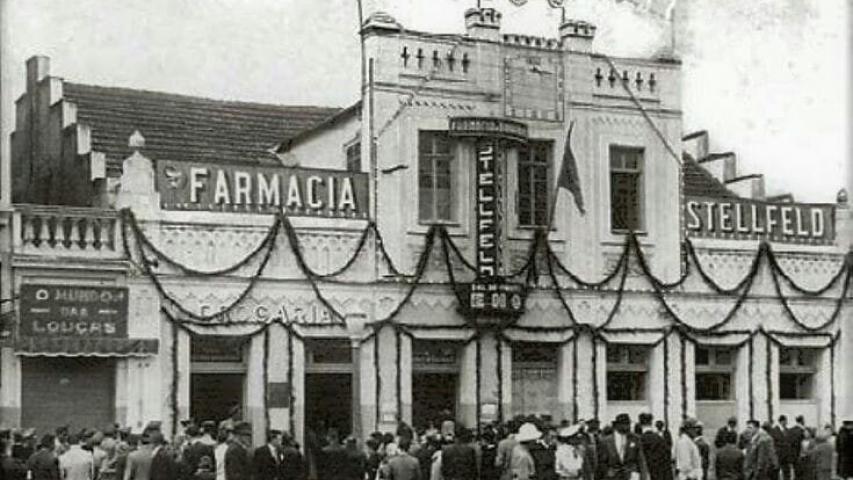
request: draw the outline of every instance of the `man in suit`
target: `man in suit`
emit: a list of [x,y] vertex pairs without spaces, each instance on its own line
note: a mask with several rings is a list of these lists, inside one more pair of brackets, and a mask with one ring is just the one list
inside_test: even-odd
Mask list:
[[281,480],[282,466],[282,457],[281,453],[282,445],[282,432],[278,430],[269,430],[267,433],[267,443],[255,449],[252,459],[253,480]]
[[443,480],[473,480],[477,478],[478,472],[476,453],[475,448],[469,444],[473,439],[472,432],[468,429],[460,426],[455,436],[455,444],[444,447],[441,454],[441,471]]
[[154,447],[153,452],[150,471],[150,480],[173,480],[179,478],[179,472],[176,452],[168,445],[167,445],[161,432],[158,430],[151,433],[151,443]]
[[150,480],[150,473],[154,447],[152,444],[151,431],[144,431],[140,440],[140,447],[136,450],[128,454],[124,471],[124,480]]
[[639,415],[638,420],[641,430],[640,440],[644,457],[648,468],[649,480],[672,480],[672,460],[671,449],[668,445],[666,439],[652,426],[653,416],[649,413],[643,413]]
[[189,480],[193,479],[203,458],[208,456],[211,467],[215,467],[215,458],[214,447],[206,441],[203,440],[201,429],[195,425],[191,425],[187,427],[185,432],[188,438],[187,444],[182,453],[181,458],[181,470],[183,478]]
[[780,460],[783,478],[790,480],[791,476],[791,470],[793,470],[793,475],[796,480],[801,480],[798,466],[802,448],[802,444],[805,434],[804,417],[800,415],[795,418],[795,424],[785,432],[785,441],[787,449],[786,457]]
[[601,441],[598,453],[598,478],[605,480],[639,480],[642,473],[646,472],[645,462],[641,445],[637,437],[630,432],[631,424],[630,415],[621,412],[613,422],[613,434],[604,437]]
[[698,434],[698,422],[695,418],[689,417],[684,419],[681,426],[679,435],[675,445],[675,462],[677,477],[678,480],[703,480],[702,459],[698,448],[696,444],[695,439]]
[[716,476],[717,480],[744,480],[744,455],[742,451],[737,448],[738,434],[733,431],[721,431],[723,433],[718,432],[717,439],[715,442],[716,452],[715,465]]
[[728,420],[726,425],[722,427],[717,431],[714,442],[715,445],[724,445],[724,440],[726,435],[730,433],[734,433],[737,437],[737,417],[731,416]]
[[282,435],[281,476],[282,480],[303,480],[305,472],[305,465],[303,457],[299,450],[298,446],[294,441],[289,433],[285,432]]
[[750,440],[747,448],[744,468],[746,476],[746,480],[778,480],[776,479],[778,461],[772,439],[765,429],[761,428],[758,421],[754,420],[750,420],[747,425],[747,433]]
[[789,443],[787,420],[785,414],[778,417],[778,423],[771,428],[768,432],[773,440],[778,457],[782,480],[791,480],[792,471],[795,459],[792,456],[792,449]]
[[225,480],[251,480],[251,465],[249,459],[248,449],[251,442],[251,425],[246,422],[236,422],[234,425],[233,438],[226,450],[224,459],[225,473]]
[[54,453],[55,443],[55,437],[51,434],[47,434],[42,437],[38,450],[27,460],[27,467],[31,480],[59,480],[60,476],[58,463],[58,459]]

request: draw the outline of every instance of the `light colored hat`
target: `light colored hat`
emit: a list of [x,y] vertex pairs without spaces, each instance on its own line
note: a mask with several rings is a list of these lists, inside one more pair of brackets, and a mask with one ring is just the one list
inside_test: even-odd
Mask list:
[[527,422],[521,425],[516,436],[516,440],[519,442],[524,442],[529,441],[536,440],[540,438],[542,434],[536,426],[532,423]]
[[572,437],[580,433],[581,426],[578,424],[573,425],[569,426],[563,428],[558,431],[558,437],[567,439]]

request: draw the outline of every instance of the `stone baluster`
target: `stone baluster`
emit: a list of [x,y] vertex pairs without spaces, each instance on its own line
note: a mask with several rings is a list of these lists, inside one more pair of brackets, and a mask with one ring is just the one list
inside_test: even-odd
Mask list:
[[83,249],[94,249],[95,245],[94,238],[95,240],[94,232],[95,224],[98,220],[94,218],[83,218],[83,224],[82,241],[81,245]]
[[27,214],[21,215],[22,225],[22,240],[24,245],[31,244],[35,243],[36,237],[36,232],[34,226],[34,217]]
[[[65,244],[66,248],[71,249],[81,249],[79,225],[81,219],[76,217],[67,217],[67,220],[64,218],[62,223],[64,224],[66,220],[70,224],[69,229],[68,235],[65,240]],[[64,227],[62,230],[65,231]]]
[[39,247],[44,248],[48,246],[51,240],[50,232],[49,227],[49,217],[45,216],[39,216],[40,223],[39,234]]
[[116,232],[117,235],[120,234],[116,219],[112,218],[102,218],[100,222],[99,240],[101,249],[115,249],[114,237],[112,236],[112,232]]

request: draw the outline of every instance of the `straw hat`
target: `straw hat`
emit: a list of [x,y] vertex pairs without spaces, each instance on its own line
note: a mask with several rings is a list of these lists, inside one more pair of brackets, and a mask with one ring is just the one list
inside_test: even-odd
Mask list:
[[581,426],[577,424],[573,425],[562,428],[558,431],[558,437],[562,439],[567,439],[572,437],[580,433]]
[[540,438],[542,434],[536,426],[532,423],[528,422],[523,424],[519,429],[516,435],[516,441],[521,442],[536,440]]

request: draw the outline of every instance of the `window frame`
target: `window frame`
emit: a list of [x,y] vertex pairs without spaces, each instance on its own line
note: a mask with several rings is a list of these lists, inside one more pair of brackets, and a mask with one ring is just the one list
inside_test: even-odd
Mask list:
[[[433,129],[417,129],[415,150],[417,155],[417,166],[415,182],[417,190],[417,207],[416,212],[418,225],[448,225],[452,226],[459,225],[459,188],[458,171],[459,143],[447,130]],[[445,219],[437,218],[438,207],[436,202],[435,171],[435,159],[442,156],[446,156],[448,160],[449,191],[450,195],[449,218]],[[422,218],[421,213],[422,191],[421,180],[422,166],[425,155],[430,157],[432,176],[432,195],[431,218]],[[442,134],[446,137],[448,144],[448,153],[435,152],[434,145],[429,153],[421,150],[422,139],[427,135],[437,135]]]
[[[652,352],[652,347],[645,344],[619,343],[608,343],[605,348],[605,397],[608,402],[647,402],[649,399],[649,380],[650,368],[649,363]],[[621,375],[626,374],[632,374],[640,376],[641,388],[641,394],[639,398],[621,399],[610,398],[609,390],[609,375],[612,373]],[[642,363],[634,362],[630,361],[632,349],[643,349],[643,359]],[[619,349],[618,361],[611,361],[610,353],[612,348]]]
[[[612,143],[608,145],[607,156],[607,178],[609,189],[609,205],[608,220],[611,234],[625,234],[632,231],[635,233],[642,233],[646,232],[645,191],[645,184],[646,156],[647,148],[644,146],[630,145],[622,143]],[[615,193],[613,177],[614,174],[632,174],[635,176],[636,190],[637,225],[635,229],[625,228],[616,228],[613,223],[614,205],[614,197]],[[633,151],[633,153],[639,153],[639,156],[636,168],[628,168],[623,165],[614,168],[614,152],[621,151]]]
[[[361,143],[360,138],[357,138],[344,145],[345,170],[348,172],[363,172],[363,165],[361,155]],[[350,151],[354,149],[357,153],[358,161],[358,169],[352,169],[350,161]]]
[[[515,223],[517,228],[523,230],[533,230],[548,226],[553,202],[552,193],[555,163],[555,140],[548,138],[530,139],[525,146],[516,149],[515,176],[516,181],[515,198]],[[544,162],[544,166],[546,174],[544,191],[540,194],[545,195],[545,217],[543,225],[535,223],[536,188],[532,186],[530,201],[532,204],[530,209],[534,222],[527,223],[522,217],[522,199],[521,190],[522,180],[521,169],[528,164],[532,168],[541,167],[543,162],[532,161],[529,152],[533,150],[534,145],[542,146],[547,155]],[[532,178],[528,178],[525,183],[536,183]],[[535,173],[531,172],[530,177],[535,178]]]
[[[694,390],[697,401],[707,402],[708,401],[731,401],[735,400],[736,390],[734,384],[734,378],[736,366],[736,358],[737,351],[733,347],[722,345],[697,345],[694,354]],[[726,376],[728,381],[728,395],[719,395],[725,398],[708,398],[700,397],[699,380],[700,376]],[[700,350],[707,350],[708,360],[708,364],[699,364],[699,358]],[[727,351],[730,356],[730,363],[721,363],[718,359],[720,355],[723,351]]]
[[[779,386],[779,399],[785,401],[790,401],[815,400],[819,357],[821,352],[821,348],[809,347],[780,347],[778,359],[778,374],[777,379]],[[783,397],[782,376],[792,376],[798,379],[807,378],[809,383],[809,390],[808,395],[803,396],[799,395],[792,397]],[[801,358],[798,356],[791,356],[792,361],[783,363],[782,358],[783,354],[783,350],[787,350],[809,354],[809,361],[807,365],[800,365],[796,363],[796,358]],[[799,381],[796,389],[799,391]]]

